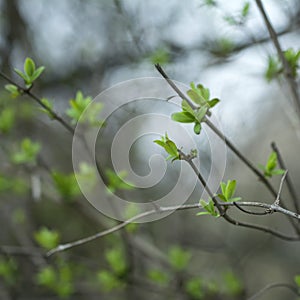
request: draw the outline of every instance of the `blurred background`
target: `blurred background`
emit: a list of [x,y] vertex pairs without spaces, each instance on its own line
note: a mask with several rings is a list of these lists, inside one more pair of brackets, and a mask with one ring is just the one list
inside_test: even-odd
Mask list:
[[[206,216],[196,216],[197,210],[179,211],[155,222],[129,226],[124,230],[48,258],[44,254],[59,244],[76,240],[114,226],[118,222],[103,215],[93,208],[80,192],[74,176],[72,164],[72,135],[57,122],[48,118],[28,96],[14,98],[3,88],[0,93],[0,126],[1,150],[0,191],[0,299],[197,299],[248,299],[266,285],[281,282],[295,286],[294,277],[300,275],[299,242],[287,242],[256,231],[235,227],[222,220]],[[78,91],[92,99],[104,90],[126,80],[148,77],[160,77],[153,64],[160,63],[172,79],[187,85],[193,82],[209,87],[212,96],[222,100],[212,111],[220,122],[225,135],[229,137],[241,152],[256,165],[265,164],[271,152],[270,142],[275,141],[281,152],[298,196],[300,169],[298,157],[300,126],[289,89],[284,77],[276,73],[276,52],[254,1],[195,0],[186,2],[180,1],[95,0],[78,1],[56,0],[0,0],[0,62],[2,71],[16,82],[22,85],[20,77],[14,72],[14,67],[22,70],[25,57],[31,57],[38,66],[45,66],[45,71],[35,84],[32,92],[51,101],[55,110],[73,126],[68,110]],[[278,35],[283,51],[291,48],[298,52],[300,45],[300,3],[296,0],[268,0],[264,5]],[[111,140],[119,127],[133,116],[149,112],[168,114],[177,109],[167,104],[145,101],[135,105],[128,105],[111,115],[103,132],[103,142],[97,146],[99,158],[106,168],[111,168],[110,153]],[[272,203],[274,199],[263,185],[228,149],[224,179],[237,179],[237,195],[248,201]],[[107,170],[105,179],[110,189],[137,201],[143,202],[159,198],[166,191],[172,189],[179,169],[168,163],[168,169],[161,184],[152,188],[131,191]],[[149,136],[138,141],[132,149],[130,160],[133,169],[143,175],[149,173],[149,158],[152,152],[164,154],[158,146],[149,146],[156,136]],[[293,229],[285,216],[273,214],[263,217],[248,215],[232,210],[232,215],[241,220],[264,225],[292,235]],[[201,166],[206,177],[210,167],[211,154],[206,138],[201,134],[198,141]],[[288,288],[277,288],[266,292],[259,299],[297,299]],[[295,210],[289,193],[285,186],[281,195],[289,209]],[[188,201],[193,204],[199,200],[202,188],[197,186]],[[277,191],[281,177],[276,175],[271,181]],[[128,210],[128,218],[137,213]],[[1,79],[2,86],[8,83]]]

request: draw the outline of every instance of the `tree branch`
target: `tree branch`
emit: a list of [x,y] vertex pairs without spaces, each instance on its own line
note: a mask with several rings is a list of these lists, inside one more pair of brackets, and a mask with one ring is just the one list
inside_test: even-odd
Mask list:
[[57,121],[64,127],[73,135],[75,131],[68,123],[53,110],[51,108],[44,104],[42,100],[37,96],[30,91],[30,89],[26,89],[21,86],[7,76],[7,75],[0,71],[0,76],[8,82],[16,86],[17,86],[18,90],[23,94],[26,94],[41,106],[52,115],[53,119],[54,119]]
[[[204,121],[214,133],[220,137],[224,142],[241,161],[256,175],[257,175],[260,181],[265,185],[275,199],[277,197],[277,193],[267,178],[260,172],[258,168],[255,167],[253,163],[246,158],[235,146],[215,125],[206,118],[205,117]],[[192,108],[196,108],[191,102],[180,90],[176,85],[170,78],[159,64],[154,65],[158,71],[179,96],[182,100],[186,100],[190,104]],[[294,220],[288,219],[297,234],[300,234],[300,230],[297,225],[292,221]],[[282,201],[282,206],[285,207],[285,205]]]
[[300,294],[297,288],[294,286],[290,284],[286,283],[273,283],[266,286],[259,291],[255,294],[246,300],[254,300],[261,296],[263,294],[267,291],[276,288],[286,288],[293,292],[295,295],[300,296]]
[[297,85],[296,81],[294,79],[291,67],[290,66],[284,55],[279,42],[277,34],[274,29],[267,15],[261,0],[255,0],[258,8],[262,16],[265,23],[271,39],[277,51],[278,56],[283,66],[284,72],[285,77],[290,87],[290,88],[292,95],[295,108],[297,112],[298,117],[300,117],[300,102]]
[[[292,198],[293,203],[297,213],[299,213],[300,212],[300,208],[298,202],[298,198],[295,190],[292,183],[289,173],[287,173],[286,178],[286,185],[287,183],[288,190]],[[281,154],[275,142],[272,142],[271,145],[272,149],[277,155],[277,157],[280,168],[286,170],[287,168],[285,164]]]

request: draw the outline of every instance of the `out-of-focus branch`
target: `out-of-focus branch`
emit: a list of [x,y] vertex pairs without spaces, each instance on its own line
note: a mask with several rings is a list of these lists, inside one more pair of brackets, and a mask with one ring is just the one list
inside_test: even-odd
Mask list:
[[[286,178],[286,183],[293,202],[295,208],[297,213],[299,213],[300,211],[300,209],[297,194],[292,183],[289,173],[287,173]],[[280,168],[286,170],[287,168],[285,164],[281,154],[275,142],[272,142],[271,145],[272,149],[277,155],[277,157]]]
[[7,75],[0,71],[0,76],[8,82],[16,86],[21,93],[27,95],[31,98],[37,103],[51,114],[54,120],[55,119],[57,121],[64,127],[72,134],[74,134],[74,129],[61,117],[52,109],[43,103],[43,101],[37,96],[30,91],[30,89],[26,89],[22,87],[14,81],[7,76]]
[[293,73],[291,68],[288,62],[285,57],[278,39],[278,36],[273,27],[267,15],[261,0],[255,0],[258,8],[262,16],[268,31],[271,39],[277,51],[278,56],[282,64],[284,70],[284,74],[287,81],[290,87],[291,92],[293,99],[294,105],[297,112],[298,117],[300,117],[300,101],[299,97],[297,84],[293,76]]
[[246,300],[254,300],[256,299],[269,290],[276,288],[284,288],[288,289],[295,294],[295,295],[300,296],[300,294],[297,288],[294,286],[290,284],[286,283],[273,283],[266,286],[259,291],[255,294]]

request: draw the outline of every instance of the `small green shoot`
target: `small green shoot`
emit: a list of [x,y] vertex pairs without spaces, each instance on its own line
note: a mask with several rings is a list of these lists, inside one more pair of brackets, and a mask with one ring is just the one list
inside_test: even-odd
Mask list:
[[227,183],[221,182],[220,185],[222,193],[220,194],[218,194],[218,196],[222,201],[227,202],[233,202],[241,200],[241,197],[233,197],[236,189],[236,180],[228,180]]
[[31,58],[26,58],[25,62],[24,63],[24,72],[20,71],[20,70],[15,68],[15,72],[22,78],[23,78],[26,88],[30,88],[35,80],[41,75],[45,68],[44,66],[37,68],[34,62]]
[[12,98],[15,98],[20,95],[20,92],[17,86],[13,84],[8,84],[4,86],[5,88],[10,94]]
[[197,216],[204,215],[210,215],[215,217],[219,217],[220,215],[217,211],[214,205],[214,203],[212,199],[210,197],[208,202],[202,199],[200,200],[200,204],[204,209],[206,211],[204,211],[197,213]]
[[266,177],[270,177],[270,178],[274,175],[280,175],[284,174],[285,170],[281,169],[276,169],[277,165],[277,156],[276,152],[273,151],[270,155],[267,162],[265,166],[260,164],[258,165],[260,169],[264,172],[264,176]]
[[196,86],[193,82],[190,84],[191,88],[187,93],[191,100],[195,103],[197,107],[194,110],[191,106],[186,100],[182,100],[181,106],[182,110],[181,112],[173,113],[171,117],[174,121],[182,123],[194,123],[194,131],[196,135],[200,134],[201,130],[201,122],[205,121],[205,116],[208,112],[210,108],[214,107],[220,100],[216,98],[210,100],[210,94],[209,89],[205,88],[204,86],[200,84]]
[[164,148],[165,150],[169,155],[166,160],[168,160],[172,159],[172,162],[176,160],[180,160],[180,155],[178,151],[178,149],[176,145],[173,141],[169,139],[167,133],[163,137],[162,135],[161,140],[156,140],[153,142]]

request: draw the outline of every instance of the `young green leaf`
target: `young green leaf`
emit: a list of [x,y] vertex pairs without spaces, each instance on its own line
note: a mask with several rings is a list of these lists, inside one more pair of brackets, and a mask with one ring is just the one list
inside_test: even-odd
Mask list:
[[193,123],[195,121],[195,117],[191,114],[188,112],[176,112],[178,113],[173,113],[171,117],[172,119],[173,120],[177,122],[186,123]]
[[175,143],[169,139],[167,134],[164,135],[166,136],[163,136],[162,135],[161,140],[156,140],[153,142],[164,148],[165,150],[169,155],[167,158],[167,160],[172,159],[172,161],[181,159],[180,158],[180,156],[178,152],[178,149]]
[[197,216],[204,215],[211,215],[215,217],[219,217],[220,216],[218,212],[217,212],[215,208],[214,203],[210,197],[208,203],[204,200],[202,199],[200,200],[200,204],[205,210],[206,211],[197,213]]
[[18,87],[12,84],[7,84],[6,86],[5,84],[5,89],[9,92],[10,92],[12,98],[15,98],[20,95],[20,93]]
[[215,98],[209,101],[208,102],[209,107],[212,108],[221,101],[217,98]]
[[274,175],[280,175],[284,174],[285,171],[281,169],[276,169],[277,165],[277,156],[276,152],[273,151],[270,155],[265,166],[260,164],[259,163],[258,167],[263,170],[265,178],[266,177],[271,177]]
[[203,119],[205,116],[208,110],[209,109],[205,106],[204,106],[200,107],[200,108],[196,110],[195,115],[196,120],[200,123],[204,120]]
[[250,2],[246,2],[243,7],[242,12],[241,14],[243,18],[247,17],[249,13],[250,7]]
[[35,64],[34,61],[30,58],[26,58],[24,65],[24,72],[30,79],[31,77],[32,76],[34,72],[36,67],[35,68]]
[[200,123],[197,122],[196,121],[193,129],[195,134],[199,135],[201,131],[202,127]]
[[53,103],[49,102],[49,100],[45,98],[43,98],[42,97],[41,102],[48,108],[50,109],[43,108],[39,108],[39,110],[45,114],[47,114],[50,119],[52,120],[54,119],[53,108]]
[[236,189],[236,180],[228,180],[227,183],[221,182],[220,185],[222,194],[218,194],[218,196],[222,201],[227,202],[232,202],[241,200],[241,198],[239,197],[233,197]]
[[46,67],[42,66],[40,67],[34,71],[34,72],[31,77],[32,82],[36,80],[43,72],[45,69],[45,68]]
[[194,111],[192,107],[190,105],[186,100],[182,100],[181,106],[183,111],[192,114],[190,115],[194,115]]

